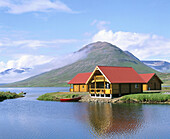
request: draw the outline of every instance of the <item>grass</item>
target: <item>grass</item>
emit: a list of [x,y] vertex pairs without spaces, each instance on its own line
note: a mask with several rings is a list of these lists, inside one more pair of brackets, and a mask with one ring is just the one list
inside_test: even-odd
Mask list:
[[170,87],[162,87],[162,90],[170,90]]
[[88,94],[86,93],[79,93],[65,92],[55,92],[53,93],[47,93],[42,95],[37,98],[37,100],[52,101],[59,101],[60,99],[67,98],[72,98],[73,96],[76,97],[82,96]]
[[129,102],[133,101],[140,102],[147,102],[151,103],[164,102],[170,102],[170,95],[166,94],[158,93],[146,93],[144,94],[133,94],[124,96],[120,99],[123,101]]
[[9,91],[5,92],[1,91],[3,92],[0,92],[0,101],[2,101],[6,99],[11,99],[16,98],[23,97],[23,93],[18,93],[20,94],[13,93]]

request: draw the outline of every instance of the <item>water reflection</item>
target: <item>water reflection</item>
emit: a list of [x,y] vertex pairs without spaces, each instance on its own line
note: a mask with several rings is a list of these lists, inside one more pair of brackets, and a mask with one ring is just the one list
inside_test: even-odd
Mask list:
[[125,134],[127,135],[129,134],[130,135],[135,134],[142,125],[143,121],[143,115],[142,106],[140,105],[130,105],[129,107],[129,104],[118,105],[102,103],[91,103],[88,105],[89,123],[91,127],[91,130],[94,135],[94,136],[101,137],[118,136]]

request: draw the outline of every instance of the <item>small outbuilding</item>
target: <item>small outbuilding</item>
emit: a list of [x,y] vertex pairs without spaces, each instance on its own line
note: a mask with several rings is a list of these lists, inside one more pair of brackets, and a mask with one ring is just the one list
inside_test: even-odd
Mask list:
[[140,74],[140,75],[144,81],[145,83],[143,85],[143,89],[144,91],[149,90],[161,90],[161,84],[163,83],[161,79],[155,74],[157,73],[149,73],[147,74]]
[[88,85],[86,83],[88,79],[92,73],[93,72],[90,72],[86,73],[78,73],[72,80],[67,83],[70,84],[70,92],[88,92],[89,90]]

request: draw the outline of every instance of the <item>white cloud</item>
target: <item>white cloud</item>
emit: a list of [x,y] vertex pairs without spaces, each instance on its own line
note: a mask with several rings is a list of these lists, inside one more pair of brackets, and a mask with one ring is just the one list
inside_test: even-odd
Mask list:
[[29,12],[49,12],[53,10],[65,12],[72,13],[74,13],[69,7],[60,1],[58,0],[52,0],[54,1],[48,0],[1,0],[0,2],[0,6],[4,11],[4,7],[5,9],[8,13],[17,14],[19,14]]
[[53,60],[53,58],[48,56],[41,55],[35,56],[37,55],[23,55],[18,58],[19,59],[11,60],[7,61],[7,63],[4,63],[2,60],[0,63],[0,71],[2,71],[6,69],[17,68],[15,69],[26,68],[33,68],[35,66],[44,64],[49,62]]
[[[22,80],[35,75],[40,74],[40,73],[46,71],[43,69],[39,69],[38,70],[38,66],[46,64],[51,62],[54,58],[52,57],[40,55],[23,55],[18,58],[19,59],[11,60],[7,61],[7,63],[5,63],[1,61],[0,64],[0,72],[5,71],[5,70],[14,68],[14,69],[31,68],[29,72],[19,73],[13,72],[9,72],[9,74],[1,75],[0,76],[1,80],[0,83],[9,83]],[[37,68],[35,68],[36,66]]]
[[15,41],[5,38],[7,39],[1,39],[0,42],[0,47],[11,46],[27,47],[33,48],[44,47],[55,47],[59,45],[60,44],[74,43],[78,41],[79,40],[73,39],[59,39],[46,41],[36,40],[19,40]]
[[22,73],[18,73],[10,72],[10,74],[0,75],[1,81],[0,79],[0,83],[9,83],[18,81],[23,80],[28,78],[39,74],[50,70],[59,68],[77,61],[78,60],[85,57],[86,55],[86,51],[89,51],[87,50],[82,50],[82,51],[74,53],[69,54],[64,56],[63,55],[61,56],[52,57],[40,55],[39,56],[31,55],[23,55],[18,58],[19,59],[14,60],[10,60],[6,63],[2,62],[0,62],[0,72],[5,71],[3,70],[14,68],[18,69],[23,68],[30,68],[32,69],[28,72]]
[[107,28],[107,25],[111,24],[109,23],[111,22],[107,21],[102,20],[102,21],[95,20],[91,23],[92,27],[94,25],[98,28],[96,29],[102,30]]
[[115,33],[111,30],[107,31],[105,30],[101,30],[93,36],[92,39],[93,42],[100,41],[104,41],[109,42],[124,50],[127,50],[131,52],[140,59],[162,59],[170,61],[170,39],[168,39],[155,35],[149,34],[145,34],[129,32],[121,32],[123,31],[115,32]]

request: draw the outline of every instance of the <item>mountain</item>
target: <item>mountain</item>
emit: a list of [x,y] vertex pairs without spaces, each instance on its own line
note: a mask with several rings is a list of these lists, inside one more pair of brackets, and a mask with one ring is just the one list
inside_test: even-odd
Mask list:
[[17,73],[22,73],[27,72],[32,68],[21,68],[19,69],[13,68],[9,69],[7,69],[1,72],[0,71],[0,75],[4,75],[12,73],[10,72]]
[[134,59],[137,59],[135,60],[140,61],[138,58],[128,51],[124,51],[125,53]]
[[158,71],[166,73],[170,73],[170,63],[165,61],[142,61],[143,63],[152,68]]
[[44,86],[67,86],[67,82],[73,78],[77,73],[84,72],[92,72],[96,66],[96,65],[109,66],[125,66],[132,67],[139,73],[147,73],[156,72],[155,70],[147,66],[138,60],[130,56],[119,48],[109,43],[105,42],[95,42],[97,43],[92,43],[88,45],[87,45],[75,53],[75,54],[84,52],[85,57],[69,65],[53,70],[44,73],[27,79],[22,81],[6,85],[9,86],[13,86],[17,87],[26,86],[33,87]]

